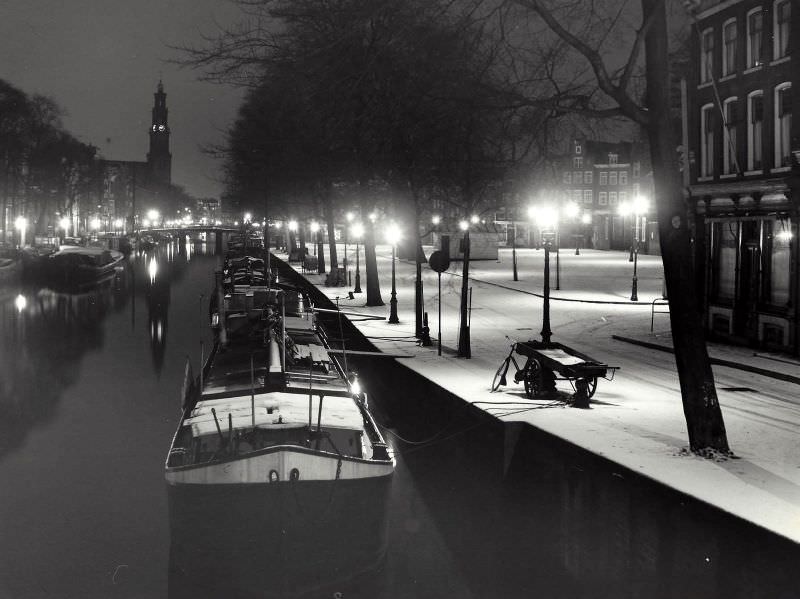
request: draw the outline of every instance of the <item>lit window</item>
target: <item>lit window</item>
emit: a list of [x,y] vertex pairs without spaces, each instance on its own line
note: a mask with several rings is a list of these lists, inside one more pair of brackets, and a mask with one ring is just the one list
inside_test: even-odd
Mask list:
[[723,29],[723,43],[724,45],[722,58],[723,76],[733,74],[736,70],[736,60],[737,54],[736,50],[737,44],[737,23],[735,19],[731,19],[724,24]]
[[774,165],[777,167],[786,167],[791,165],[790,150],[792,119],[792,112],[791,83],[784,83],[776,87],[775,92],[775,158]]
[[762,9],[759,7],[748,13],[747,18],[747,64],[748,68],[758,66],[762,64],[761,56],[762,48],[763,24],[763,16]]
[[776,0],[773,11],[774,19],[773,51],[774,59],[778,59],[788,55],[790,28],[790,4],[789,0]]
[[609,173],[609,185],[617,185],[618,181],[618,173],[615,171],[613,171]]
[[573,175],[573,182],[576,184],[583,184],[583,171],[575,171]]
[[571,183],[572,179],[571,171],[565,171],[564,174],[563,179],[564,183],[569,184]]
[[712,29],[708,29],[702,32],[701,53],[700,78],[701,83],[711,81],[713,70],[714,37]]
[[711,103],[701,108],[701,133],[700,148],[701,152],[700,169],[700,177],[706,177],[712,176],[713,172],[714,138],[714,124],[713,113],[714,107]]
[[606,171],[601,171],[599,174],[599,184],[602,185],[607,185],[608,181],[608,172]]
[[584,182],[587,184],[592,184],[593,180],[593,175],[592,171],[585,171],[584,174]]
[[593,195],[591,190],[584,190],[583,193],[583,200],[585,204],[592,204],[593,199]]
[[736,108],[737,106],[737,98],[733,97],[725,100],[723,107],[725,117],[725,121],[723,131],[723,174],[732,174],[738,172],[737,159],[737,139],[736,130],[738,119]]
[[577,142],[575,142],[575,154],[581,154],[582,152],[582,147],[581,143]]
[[574,157],[573,160],[573,167],[576,168],[582,168],[583,166],[583,158],[581,157]]
[[607,192],[599,192],[598,199],[599,206],[600,205],[607,205],[608,203],[608,196]]
[[752,171],[762,169],[763,124],[763,93],[760,91],[751,93],[748,97],[748,170]]
[[627,171],[621,171],[619,174],[619,184],[622,185],[627,185],[628,181],[628,175]]
[[618,154],[612,153],[608,154],[609,164],[614,165],[618,163]]

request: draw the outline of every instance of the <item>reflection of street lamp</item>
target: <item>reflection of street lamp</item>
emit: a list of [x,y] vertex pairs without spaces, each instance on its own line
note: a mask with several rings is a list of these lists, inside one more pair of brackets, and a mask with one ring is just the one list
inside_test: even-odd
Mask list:
[[397,312],[396,283],[395,261],[396,247],[401,238],[401,232],[398,226],[394,222],[386,228],[385,235],[387,241],[392,247],[392,261],[391,284],[390,315],[387,323],[394,324],[399,323]]
[[25,246],[25,236],[28,225],[28,219],[22,216],[18,216],[15,220],[15,227],[18,231],[20,236],[20,247]]
[[634,220],[633,235],[631,250],[634,266],[632,281],[631,296],[631,301],[638,301],[638,284],[637,271],[639,247],[639,220],[641,216],[646,214],[648,209],[648,201],[642,196],[636,196],[630,204],[626,202],[620,205],[619,210],[623,217],[631,214]]
[[364,230],[363,224],[359,222],[352,224],[351,233],[356,242],[356,269],[354,293],[361,293],[362,291],[360,284],[360,268],[359,245],[359,239],[363,236]]

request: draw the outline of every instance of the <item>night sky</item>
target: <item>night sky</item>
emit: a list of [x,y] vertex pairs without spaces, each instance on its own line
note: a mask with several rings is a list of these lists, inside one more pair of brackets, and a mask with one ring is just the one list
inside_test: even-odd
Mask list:
[[53,97],[67,113],[64,119],[65,128],[85,142],[97,146],[104,158],[126,160],[145,160],[148,149],[148,135],[153,97],[159,78],[163,78],[171,126],[172,181],[196,196],[218,196],[222,188],[219,163],[201,152],[199,145],[222,141],[224,130],[233,119],[242,94],[241,90],[197,81],[197,73],[166,61],[180,56],[168,45],[199,44],[203,33],[214,33],[219,25],[231,24],[240,17],[237,8],[225,0],[0,0],[0,77],[29,94],[39,93]]

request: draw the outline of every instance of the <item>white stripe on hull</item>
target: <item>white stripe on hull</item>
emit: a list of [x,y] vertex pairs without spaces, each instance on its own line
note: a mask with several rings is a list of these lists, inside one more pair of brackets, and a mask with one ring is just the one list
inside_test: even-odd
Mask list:
[[[245,456],[234,460],[183,469],[167,469],[165,474],[168,484],[204,484],[208,485],[241,484],[252,484],[289,481],[293,468],[299,472],[299,481],[323,481],[336,479],[339,460],[335,454],[313,453],[286,450]],[[353,461],[342,459],[338,479],[361,479],[386,476],[392,473],[394,469],[393,462]]]

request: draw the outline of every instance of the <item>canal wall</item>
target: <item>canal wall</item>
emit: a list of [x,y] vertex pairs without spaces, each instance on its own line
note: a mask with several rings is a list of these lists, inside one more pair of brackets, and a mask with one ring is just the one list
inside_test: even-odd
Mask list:
[[[419,487],[451,543],[449,549],[463,561],[465,576],[471,576],[474,551],[482,552],[485,567],[497,570],[497,576],[473,575],[475,585],[507,585],[511,597],[520,589],[556,596],[584,597],[800,597],[794,569],[800,555],[797,544],[526,423],[504,423],[391,358],[350,355],[349,360],[371,393],[371,411],[417,480],[430,482]],[[332,332],[341,330],[349,350],[378,351],[348,319],[325,314],[323,325]],[[317,306],[336,309],[327,296],[283,262],[279,262],[280,276],[306,289]],[[545,577],[526,575],[528,561],[550,573]],[[499,596],[497,586],[483,588],[484,596]]]

